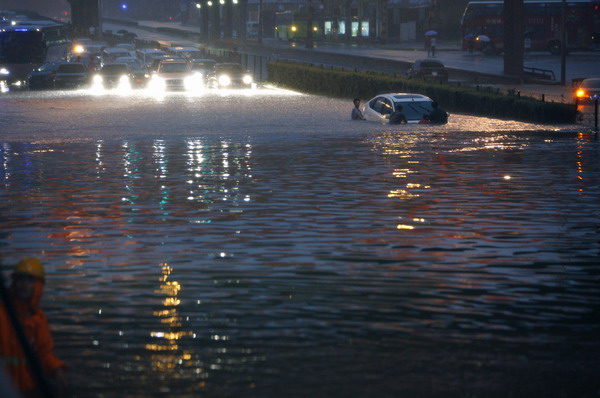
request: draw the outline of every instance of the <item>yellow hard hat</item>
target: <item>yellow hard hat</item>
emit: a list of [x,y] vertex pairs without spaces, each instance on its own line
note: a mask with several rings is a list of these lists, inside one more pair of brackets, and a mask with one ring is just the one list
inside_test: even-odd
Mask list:
[[33,276],[41,279],[45,279],[45,271],[43,266],[41,262],[36,258],[25,258],[18,263],[15,269],[14,274],[24,274]]

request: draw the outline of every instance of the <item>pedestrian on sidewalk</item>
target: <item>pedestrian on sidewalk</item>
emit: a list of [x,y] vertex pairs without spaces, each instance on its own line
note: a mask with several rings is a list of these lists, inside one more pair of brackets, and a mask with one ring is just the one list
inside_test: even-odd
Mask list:
[[[436,46],[437,42],[436,36],[431,36],[430,43],[430,53],[432,57],[435,57]],[[429,56],[429,51],[428,54]]]
[[[18,263],[12,275],[12,282],[5,296],[6,302],[0,302],[0,357],[4,363],[15,384],[25,397],[38,397],[41,391],[40,381],[34,378],[31,365],[26,354],[26,350],[22,348],[18,333],[22,333],[30,345],[33,355],[38,358],[42,371],[52,384],[55,389],[55,395],[62,397],[67,396],[67,385],[64,370],[65,364],[54,355],[54,344],[49,327],[47,317],[39,306],[45,279],[45,271],[40,261],[35,258],[26,258]],[[18,325],[14,326],[13,321],[17,321]],[[11,304],[10,309],[7,302]]]

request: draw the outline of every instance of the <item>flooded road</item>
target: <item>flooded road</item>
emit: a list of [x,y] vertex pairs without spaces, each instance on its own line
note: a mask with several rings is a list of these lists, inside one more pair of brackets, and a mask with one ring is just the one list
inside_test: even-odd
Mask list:
[[600,148],[592,135],[568,131],[574,126],[544,126],[455,115],[447,126],[387,126],[349,120],[351,102],[269,89],[158,96],[73,92],[13,93],[0,97],[0,227],[0,247],[4,269],[27,255],[42,258],[48,273],[43,305],[53,325],[58,355],[67,362],[73,392],[76,397],[525,397],[592,396],[600,387],[600,284]]

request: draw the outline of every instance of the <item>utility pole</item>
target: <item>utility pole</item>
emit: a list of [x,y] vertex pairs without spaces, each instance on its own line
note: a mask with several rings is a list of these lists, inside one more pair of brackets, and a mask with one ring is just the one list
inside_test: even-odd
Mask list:
[[523,77],[524,55],[524,37],[523,33],[524,19],[524,0],[505,0],[503,12],[504,28],[504,74],[510,76]]
[[258,43],[262,43],[263,41],[263,0],[260,0],[259,2],[258,17],[259,21],[258,26],[257,39]]
[[566,44],[567,38],[566,31],[567,5],[566,0],[562,0],[561,9],[561,27],[560,31],[561,39],[561,67],[560,71],[561,77],[560,85],[565,86],[566,84],[566,62],[567,42]]
[[314,47],[313,34],[313,17],[312,0],[307,0],[307,11],[306,30],[307,28],[306,34],[306,38],[305,47],[308,48],[312,49]]

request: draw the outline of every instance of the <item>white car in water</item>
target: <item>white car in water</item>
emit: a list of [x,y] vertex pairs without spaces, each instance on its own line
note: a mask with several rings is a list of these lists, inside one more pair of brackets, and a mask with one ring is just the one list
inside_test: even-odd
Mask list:
[[432,107],[433,100],[426,96],[420,94],[406,93],[389,93],[378,95],[367,102],[363,110],[363,115],[366,120],[384,123],[389,123],[390,115],[394,112],[401,106],[408,123],[414,124],[418,123],[423,119],[424,115],[429,115],[433,108]]

